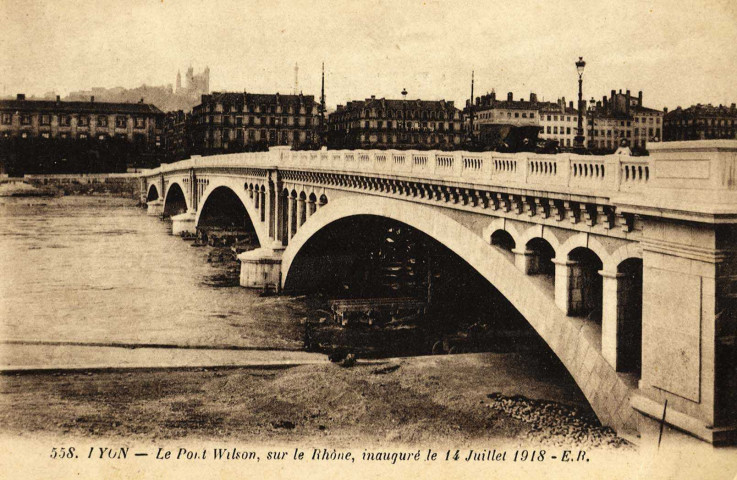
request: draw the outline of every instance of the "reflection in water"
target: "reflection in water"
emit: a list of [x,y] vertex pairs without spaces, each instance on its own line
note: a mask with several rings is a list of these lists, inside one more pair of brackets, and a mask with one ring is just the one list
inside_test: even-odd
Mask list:
[[257,293],[239,287],[232,271],[227,264],[207,262],[210,247],[192,248],[191,244],[168,234],[171,225],[147,215],[130,200],[93,197],[64,197],[53,199],[6,198],[0,201],[0,339],[17,341],[53,341],[178,344],[185,345],[221,345],[301,348],[302,332],[299,322],[306,308],[300,300],[287,298],[260,298]]

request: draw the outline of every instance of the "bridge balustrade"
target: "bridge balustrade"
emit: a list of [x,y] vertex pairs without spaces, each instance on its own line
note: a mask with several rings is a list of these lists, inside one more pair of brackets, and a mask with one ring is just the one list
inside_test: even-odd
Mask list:
[[354,150],[310,152],[295,152],[286,147],[275,147],[268,151],[197,157],[166,165],[141,173],[145,176],[200,167],[242,168],[246,166],[259,168],[306,167],[311,169],[406,176],[414,180],[460,181],[487,186],[501,186],[521,188],[532,186],[538,191],[542,185],[552,193],[591,195],[607,197],[619,192],[641,193],[646,189],[675,201],[684,201],[686,189],[698,194],[705,205],[711,202],[726,203],[726,197],[720,191],[732,191],[737,183],[731,176],[732,164],[729,141],[711,141],[707,147],[681,146],[683,141],[649,145],[654,154],[648,157],[631,157],[622,155],[584,156],[573,154],[543,155],[528,153],[507,154],[496,152],[471,153],[467,152],[372,150]]

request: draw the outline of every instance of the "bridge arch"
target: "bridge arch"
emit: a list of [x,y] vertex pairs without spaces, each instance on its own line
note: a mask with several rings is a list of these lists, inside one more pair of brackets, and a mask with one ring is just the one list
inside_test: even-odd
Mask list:
[[260,219],[262,218],[259,212],[251,201],[246,191],[240,182],[234,181],[232,185],[224,182],[211,182],[204,192],[200,201],[195,220],[195,225],[200,227],[202,214],[210,199],[214,192],[229,192],[239,199],[253,225],[260,246],[265,246],[270,244],[269,237],[264,224]]
[[171,182],[168,186],[164,199],[164,216],[174,216],[182,213],[186,213],[189,209],[189,205],[187,201],[187,197],[184,192],[181,186],[178,182]]
[[577,233],[568,239],[558,248],[556,248],[557,260],[567,260],[571,253],[578,248],[584,248],[590,250],[598,256],[602,263],[603,270],[615,270],[617,265],[613,263],[612,257],[604,246],[593,236],[587,233]]
[[[367,215],[388,218],[408,225],[435,239],[461,258],[493,285],[519,312],[544,340],[570,373],[586,397],[602,423],[619,429],[636,430],[636,417],[629,404],[630,386],[616,374],[601,354],[599,345],[581,328],[580,320],[569,317],[557,307],[548,290],[533,282],[510,261],[509,256],[489,244],[489,239],[482,237],[452,218],[429,207],[381,197],[362,198],[360,203],[349,197],[335,199],[316,211],[296,233],[282,255],[282,285],[286,283],[293,263],[300,251],[314,235],[334,222],[352,216]],[[596,372],[597,381],[592,381],[592,372]]]
[[159,193],[157,186],[153,183],[151,183],[148,188],[147,196],[146,198],[147,202],[158,200],[160,196]]

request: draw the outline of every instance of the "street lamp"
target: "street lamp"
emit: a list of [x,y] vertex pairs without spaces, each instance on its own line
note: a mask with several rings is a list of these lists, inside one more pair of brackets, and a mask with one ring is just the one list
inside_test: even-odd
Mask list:
[[589,120],[590,126],[590,133],[591,139],[589,145],[589,149],[595,149],[595,124],[596,102],[592,96],[588,110],[588,114],[590,118]]
[[406,135],[407,137],[406,130],[407,132],[406,111],[406,97],[408,93],[404,87],[401,93],[403,97],[403,127],[402,140],[406,142]]
[[582,118],[583,101],[582,98],[582,78],[586,62],[579,56],[579,60],[575,63],[579,77],[578,82],[579,89],[578,94],[578,111],[577,134],[575,138],[575,149],[581,152],[584,148],[584,140]]

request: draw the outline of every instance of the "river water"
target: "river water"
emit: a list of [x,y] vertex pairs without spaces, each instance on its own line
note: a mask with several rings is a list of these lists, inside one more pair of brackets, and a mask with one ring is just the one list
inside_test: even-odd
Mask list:
[[227,264],[207,262],[211,247],[192,247],[191,243],[170,235],[170,224],[149,216],[131,200],[106,197],[71,196],[56,198],[0,198],[0,340],[18,342],[56,342],[116,344],[158,344],[192,346],[220,346],[297,349],[303,346],[303,329],[299,321],[308,311],[303,299],[283,297],[259,297],[258,293],[237,286]]

